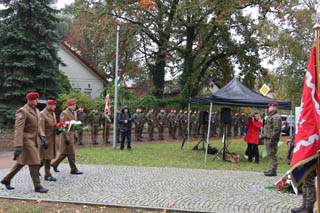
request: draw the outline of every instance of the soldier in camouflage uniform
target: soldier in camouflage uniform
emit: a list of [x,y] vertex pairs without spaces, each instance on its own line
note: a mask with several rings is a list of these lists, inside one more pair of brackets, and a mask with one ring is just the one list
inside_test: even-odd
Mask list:
[[302,188],[303,194],[302,198],[303,198],[302,206],[292,209],[291,210],[292,213],[312,213],[314,208],[314,204],[316,200],[316,195],[315,178],[317,174],[316,173],[316,169],[313,169],[308,175],[303,182]]
[[102,139],[103,143],[108,144],[106,143],[110,143],[109,138],[110,131],[110,127],[112,124],[111,113],[109,113],[105,112],[101,117],[102,121],[101,122],[103,126],[103,130]]
[[91,134],[92,144],[96,145],[97,143],[98,145],[97,140],[98,136],[99,128],[101,125],[101,116],[98,111],[98,108],[95,108],[89,115],[90,118],[91,116]]
[[243,136],[244,134],[244,129],[248,121],[248,119],[245,113],[243,112],[241,112],[241,114],[239,118],[240,131],[240,135]]
[[173,131],[173,124],[171,120],[171,116],[172,116],[174,110],[172,109],[171,109],[167,116],[168,124],[168,130],[170,139],[172,137],[173,137],[172,131],[173,133],[172,129]]
[[233,126],[233,130],[234,136],[238,136],[239,126],[239,120],[240,116],[238,112],[236,112],[232,120]]
[[149,141],[153,141],[154,140],[153,137],[154,130],[155,118],[156,117],[154,112],[153,108],[150,108],[148,114],[147,112],[146,118],[148,125],[148,131],[149,137]]
[[265,176],[276,176],[277,174],[277,169],[278,163],[277,159],[278,143],[280,138],[281,132],[281,126],[282,122],[280,114],[277,111],[278,107],[278,103],[274,103],[272,102],[267,106],[269,106],[268,111],[269,109],[269,115],[266,120],[264,127],[263,136],[266,146],[268,155],[270,158],[270,170],[264,172]]
[[[81,105],[77,111],[77,118],[79,122],[80,120],[82,124],[81,125],[82,127],[86,125],[86,118],[87,116],[85,112],[84,113],[84,109]],[[79,130],[81,131],[78,131],[78,141],[77,141],[79,145],[83,145],[83,130]]]
[[197,137],[197,133],[199,124],[199,116],[198,111],[199,110],[195,109],[193,114],[192,115],[190,120],[192,124],[191,126],[192,126],[191,131],[191,135],[194,139],[195,138]]
[[140,126],[139,133],[139,138],[141,139],[143,138],[142,133],[143,133],[144,125],[146,121],[146,117],[144,116],[146,116],[144,111],[142,111],[144,110],[140,108],[139,116],[138,118],[140,122],[141,122],[139,126]]
[[164,140],[163,131],[164,133],[164,128],[166,120],[166,113],[164,109],[162,108],[161,107],[160,111],[157,116],[158,128],[159,136],[159,140]]
[[179,136],[181,137],[182,135],[182,123],[183,115],[183,111],[184,110],[180,109],[176,116],[177,125],[178,135]]
[[141,123],[140,119],[139,114],[141,111],[141,109],[140,108],[136,108],[136,112],[133,115],[134,123],[135,127],[134,125],[135,140],[137,141],[141,141],[140,136],[139,138],[140,134],[140,127]]
[[184,110],[180,117],[181,128],[182,130],[181,129],[182,133],[182,137],[186,137],[185,136],[188,130],[187,127],[188,129],[188,110]]
[[176,132],[178,124],[177,114],[175,109],[174,109],[172,114],[171,115],[170,119],[172,124],[172,137],[173,139],[177,139],[176,136]]

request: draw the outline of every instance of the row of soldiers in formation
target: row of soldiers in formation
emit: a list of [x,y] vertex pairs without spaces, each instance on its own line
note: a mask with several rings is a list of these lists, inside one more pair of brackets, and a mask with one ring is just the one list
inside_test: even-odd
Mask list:
[[[164,140],[164,129],[167,124],[170,139],[177,139],[177,136],[184,137],[188,131],[188,110],[181,110],[171,109],[168,115],[163,107],[157,114],[154,109],[150,108],[146,114],[142,108],[136,108],[134,115],[133,113],[135,140],[138,141],[142,141],[142,133],[145,125],[147,122],[148,129],[149,141],[154,140],[154,130],[156,126],[158,129],[158,140]],[[93,144],[98,144],[97,140],[98,136],[99,127],[103,126],[102,143],[109,143],[110,127],[113,123],[113,119],[110,113],[99,114],[97,107],[87,115],[84,111],[83,107],[80,107],[77,113],[78,120],[82,121],[83,124],[87,124],[87,120],[90,120],[91,130],[91,138]],[[228,136],[235,135],[233,136],[243,135],[243,130],[248,121],[248,117],[244,112],[240,113],[236,112],[232,117],[232,122],[227,125],[227,132]],[[190,133],[192,137],[196,138],[201,134],[203,138],[207,134],[208,123],[200,123],[200,111],[196,109],[190,112]],[[222,136],[224,125],[220,121],[220,113],[213,109],[212,115],[210,133],[210,137]],[[120,141],[120,126],[118,121],[117,124],[117,140]],[[79,145],[82,145],[82,130],[79,134]],[[120,109],[119,108],[117,111],[117,119],[120,113]]]

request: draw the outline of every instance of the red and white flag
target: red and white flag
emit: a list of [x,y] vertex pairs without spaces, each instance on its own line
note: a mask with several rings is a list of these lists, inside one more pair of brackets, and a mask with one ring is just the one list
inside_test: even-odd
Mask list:
[[318,145],[319,141],[320,117],[320,109],[319,105],[320,101],[319,94],[315,85],[315,78],[316,80],[315,71],[316,58],[315,56],[317,48],[313,47],[309,61],[308,68],[306,73],[302,95],[301,104],[301,111],[300,115],[298,119],[296,135],[295,136],[293,156],[292,156],[290,172],[295,186],[300,185],[311,170],[315,168],[315,160],[317,156]]
[[110,105],[109,94],[106,95],[105,110],[104,111],[108,113],[111,113],[111,109]]

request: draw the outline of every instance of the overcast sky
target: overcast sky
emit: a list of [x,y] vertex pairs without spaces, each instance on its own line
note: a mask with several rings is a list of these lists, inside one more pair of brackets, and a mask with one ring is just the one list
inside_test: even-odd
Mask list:
[[74,2],[74,0],[58,0],[57,3],[57,7],[60,8],[65,7],[63,6],[68,5]]

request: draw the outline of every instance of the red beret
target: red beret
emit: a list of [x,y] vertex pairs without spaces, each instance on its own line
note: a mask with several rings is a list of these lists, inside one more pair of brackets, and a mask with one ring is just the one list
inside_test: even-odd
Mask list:
[[33,100],[39,98],[39,93],[33,92],[31,92],[26,95],[27,100]]
[[56,101],[54,100],[47,100],[47,104],[50,105],[56,105]]
[[72,106],[72,105],[76,104],[77,100],[76,102],[76,99],[72,98],[72,99],[67,100],[67,102],[66,102],[68,106]]
[[275,102],[271,102],[267,105],[270,106],[279,106],[279,104]]

